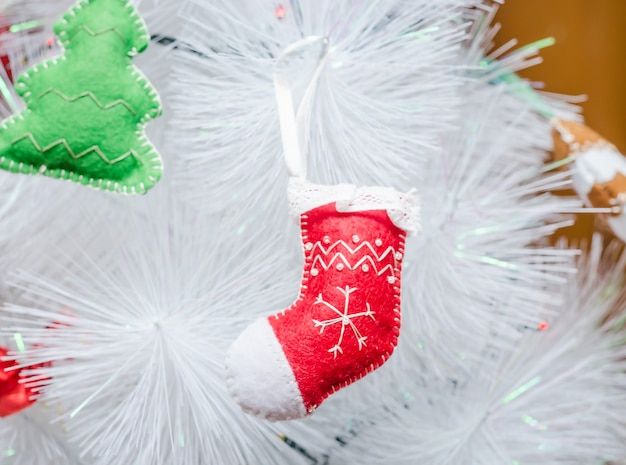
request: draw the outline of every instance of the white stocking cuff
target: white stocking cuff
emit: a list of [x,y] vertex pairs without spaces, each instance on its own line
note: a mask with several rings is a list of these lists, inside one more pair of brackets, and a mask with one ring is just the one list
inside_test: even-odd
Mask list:
[[346,184],[329,186],[310,183],[303,178],[292,177],[289,181],[288,188],[289,210],[293,217],[298,218],[304,213],[318,207],[335,202],[339,212],[352,212],[372,210],[386,210],[391,221],[399,228],[411,235],[417,234],[421,230],[420,217],[420,201],[413,191],[405,194],[399,192],[392,188],[382,187],[358,187]]

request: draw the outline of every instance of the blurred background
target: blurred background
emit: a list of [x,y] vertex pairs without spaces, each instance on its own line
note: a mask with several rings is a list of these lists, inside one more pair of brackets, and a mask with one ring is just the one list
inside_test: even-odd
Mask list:
[[[517,38],[520,46],[547,37],[554,37],[557,44],[541,51],[545,63],[520,72],[523,77],[545,83],[545,91],[574,95],[587,95],[587,101],[582,105],[586,123],[615,144],[624,154],[626,149],[626,29],[626,0],[508,0],[500,9],[497,20],[502,24],[502,31],[497,35],[498,46],[513,38]],[[580,215],[576,225],[563,232],[570,238],[589,237],[593,229],[593,215]]]

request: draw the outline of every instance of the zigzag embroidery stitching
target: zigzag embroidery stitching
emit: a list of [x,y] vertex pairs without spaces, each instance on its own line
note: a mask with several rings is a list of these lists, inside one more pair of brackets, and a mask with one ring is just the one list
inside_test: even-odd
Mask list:
[[[312,261],[313,270],[318,263],[326,272],[337,260],[341,260],[350,271],[354,271],[368,261],[377,274],[377,276],[382,276],[387,270],[393,277],[395,268],[397,267],[396,252],[394,248],[390,246],[379,256],[376,252],[373,247],[368,241],[364,241],[353,250],[344,240],[338,240],[326,249],[324,247],[320,241],[316,242],[311,250],[311,257],[317,250],[319,253]],[[389,264],[379,270],[376,263],[370,255],[363,256],[356,264],[351,265],[344,254],[340,253],[336,253],[328,263],[325,262],[321,255],[327,256],[339,245],[343,245],[352,256],[366,246],[379,263],[391,254],[394,262],[393,266]]]
[[335,248],[339,245],[343,245],[348,251],[352,255],[356,254],[361,248],[368,247],[373,256],[376,257],[377,261],[379,262],[386,258],[390,252],[394,258],[395,263],[395,252],[394,248],[390,246],[384,251],[382,255],[378,256],[373,246],[367,241],[363,241],[360,245],[353,249],[343,240],[338,240],[326,249],[324,247],[320,241],[317,241],[311,249],[312,254],[318,249],[321,254],[328,256],[334,248]]
[[64,137],[63,138],[43,148],[36,141],[32,133],[28,133],[25,135],[20,137],[12,142],[13,146],[22,140],[29,139],[35,148],[42,154],[59,145],[63,145],[71,157],[77,160],[93,152],[97,153],[104,162],[110,165],[112,165],[124,160],[131,156],[134,157],[141,163],[136,152],[132,149],[128,152],[113,160],[108,160],[105,155],[98,146],[93,146],[78,154],[75,154]]
[[84,25],[81,25],[76,28],[75,32],[67,39],[69,40],[73,39],[81,30],[83,30],[93,37],[99,36],[104,34],[108,32],[114,32],[120,39],[125,45],[128,42],[125,38],[119,30],[119,29],[113,27],[96,32],[92,31],[89,27]]
[[71,103],[85,97],[90,97],[95,104],[99,107],[104,110],[108,110],[116,106],[121,105],[127,108],[133,115],[137,115],[133,108],[125,101],[121,99],[114,101],[107,105],[102,104],[96,96],[91,92],[87,91],[73,98],[67,96],[61,92],[55,89],[48,89],[39,95],[37,99],[41,99],[47,95],[53,93],[59,96],[67,101]]
[[332,267],[336,260],[341,260],[350,271],[354,271],[358,269],[364,262],[369,261],[372,267],[376,272],[377,276],[381,276],[388,270],[392,277],[394,273],[394,268],[390,263],[380,270],[379,271],[373,259],[369,256],[365,256],[360,259],[355,265],[351,265],[346,258],[342,253],[336,253],[327,265],[319,254],[316,256],[312,263],[312,268],[315,268],[315,265],[318,264],[326,271]]
[[[98,185],[94,184],[95,180],[92,178],[88,179],[89,183],[82,183],[84,176],[71,171],[61,170],[61,179],[71,180],[75,182],[79,182],[88,187],[96,189],[103,189],[115,192],[126,194],[130,192],[135,193],[142,193],[146,191],[144,183],[129,185],[117,182],[107,181],[106,185],[102,186],[103,180],[99,180]],[[26,174],[34,174],[37,172],[46,176],[52,176],[51,171],[47,170],[45,166],[40,167],[39,169],[33,165],[25,165],[21,162],[18,166],[19,172]],[[10,171],[15,164],[14,160],[9,160],[9,164],[8,168]],[[0,157],[0,165],[4,164],[6,160],[6,157]],[[22,168],[29,168],[28,172]],[[155,178],[150,177],[152,181]]]

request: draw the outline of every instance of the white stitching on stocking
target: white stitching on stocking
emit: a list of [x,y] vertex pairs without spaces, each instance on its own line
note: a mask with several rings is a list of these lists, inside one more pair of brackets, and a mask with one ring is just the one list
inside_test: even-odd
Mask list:
[[358,342],[360,351],[365,344],[367,336],[363,336],[352,320],[361,317],[369,317],[375,321],[374,314],[371,310],[369,303],[366,302],[367,311],[363,312],[349,314],[350,295],[359,289],[346,286],[345,289],[340,287],[335,288],[345,296],[343,312],[328,302],[323,299],[322,293],[318,294],[315,304],[321,304],[326,306],[338,315],[339,317],[322,321],[313,319],[314,327],[320,327],[320,333],[321,335],[326,327],[341,323],[341,330],[337,344],[327,351],[332,352],[335,359],[338,353],[344,354],[341,345],[343,341],[346,326],[350,327]]

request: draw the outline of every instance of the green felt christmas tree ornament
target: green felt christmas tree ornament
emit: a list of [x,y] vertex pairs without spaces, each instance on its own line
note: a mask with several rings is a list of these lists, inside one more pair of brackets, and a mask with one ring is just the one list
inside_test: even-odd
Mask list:
[[150,41],[146,25],[129,0],[81,0],[54,25],[54,31],[66,51],[63,55],[34,66],[19,76],[14,89],[26,102],[27,109],[0,123],[0,168],[18,173],[41,174],[119,193],[143,194],[158,181],[162,172],[161,158],[145,135],[144,128],[148,121],[160,115],[162,110],[159,95],[141,72],[132,63],[132,58],[146,49]]

